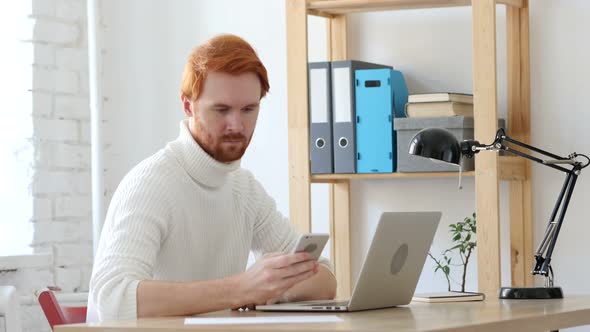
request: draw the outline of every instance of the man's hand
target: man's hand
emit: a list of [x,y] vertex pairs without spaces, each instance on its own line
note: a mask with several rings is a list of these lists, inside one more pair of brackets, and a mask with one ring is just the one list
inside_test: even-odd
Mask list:
[[261,305],[267,303],[268,300],[279,298],[283,293],[295,285],[315,275],[318,271],[318,262],[312,259],[307,252],[291,254],[276,253],[265,256],[260,259],[245,272],[237,275],[239,288],[240,307],[252,307],[252,305]]

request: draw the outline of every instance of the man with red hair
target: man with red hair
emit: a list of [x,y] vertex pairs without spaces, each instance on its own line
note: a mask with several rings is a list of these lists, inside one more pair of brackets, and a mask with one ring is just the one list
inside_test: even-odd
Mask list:
[[[140,163],[127,174],[115,192],[108,210],[93,268],[88,305],[88,321],[122,319],[152,316],[188,315],[232,308],[240,308],[275,302],[334,298],[336,283],[327,259],[311,260],[307,253],[289,254],[300,234],[277,209],[274,201],[250,172],[240,167],[240,160],[248,146],[255,128],[261,100],[269,90],[267,72],[253,48],[241,38],[231,35],[220,35],[195,48],[187,61],[182,80],[181,99],[186,118],[180,124],[180,136],[157,153]],[[257,261],[246,270],[249,252],[254,252]]]

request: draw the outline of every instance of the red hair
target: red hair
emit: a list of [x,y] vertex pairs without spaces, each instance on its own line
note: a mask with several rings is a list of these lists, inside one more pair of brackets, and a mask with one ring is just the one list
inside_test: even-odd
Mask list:
[[270,88],[266,69],[258,57],[255,51],[249,43],[237,36],[228,34],[224,34],[212,38],[195,48],[191,53],[187,60],[183,74],[181,88],[182,94],[192,100],[196,100],[200,96],[204,82],[209,72],[222,72],[230,74],[237,75],[248,72],[253,72],[258,76],[261,86],[261,94],[260,99],[264,97]]

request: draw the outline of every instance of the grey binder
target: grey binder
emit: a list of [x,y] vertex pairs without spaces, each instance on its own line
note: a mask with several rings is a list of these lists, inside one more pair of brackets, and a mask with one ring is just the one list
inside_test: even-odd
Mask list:
[[314,62],[308,64],[309,97],[310,147],[310,154],[311,174],[322,174],[333,173],[333,155],[332,132],[331,91],[331,77],[330,62]]
[[356,120],[355,97],[355,71],[359,69],[368,69],[393,68],[389,66],[352,60],[332,61],[332,97],[333,137],[334,173],[356,173]]

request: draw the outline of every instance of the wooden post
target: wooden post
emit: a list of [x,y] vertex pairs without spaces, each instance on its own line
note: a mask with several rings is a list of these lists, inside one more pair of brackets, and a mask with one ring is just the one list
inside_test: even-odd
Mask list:
[[[331,245],[332,260],[335,270],[338,285],[337,290],[337,297],[342,298],[350,297],[352,291],[351,268],[350,233],[350,180],[342,180],[330,184],[330,213]],[[343,60],[347,59],[347,18],[344,14],[327,19],[327,43],[328,58],[330,61]]]
[[290,219],[301,232],[311,232],[311,202],[310,179],[309,148],[309,123],[307,94],[308,90],[307,73],[307,17],[306,0],[286,0],[287,59],[288,101],[289,187],[289,195]]
[[[478,0],[472,1],[473,23],[474,101],[474,112],[475,124],[474,129],[475,139],[481,142],[489,142],[494,139],[497,128],[497,91],[496,58],[496,0]],[[478,290],[491,298],[497,297],[501,279],[499,221],[499,174],[498,169],[499,161],[497,153],[484,152],[478,154],[475,160],[475,173],[476,208],[478,224],[478,249]]]
[[350,237],[350,185],[349,181],[341,181],[330,185],[330,213],[332,249],[332,261],[334,265],[337,282],[337,298],[350,298],[352,291],[351,264]]
[[347,59],[348,52],[347,35],[347,16],[343,15],[340,15],[327,19],[327,35],[328,39],[327,41],[328,45],[327,46],[328,58],[330,61],[345,60]]
[[[512,138],[530,144],[530,75],[529,42],[528,1],[524,0],[521,8],[507,6],[506,10],[507,28],[508,93],[508,133]],[[531,180],[531,161],[525,160],[525,177],[522,181],[510,181],[510,223],[511,245],[511,272],[513,286],[533,286],[533,278],[530,272],[533,266],[532,221]]]

